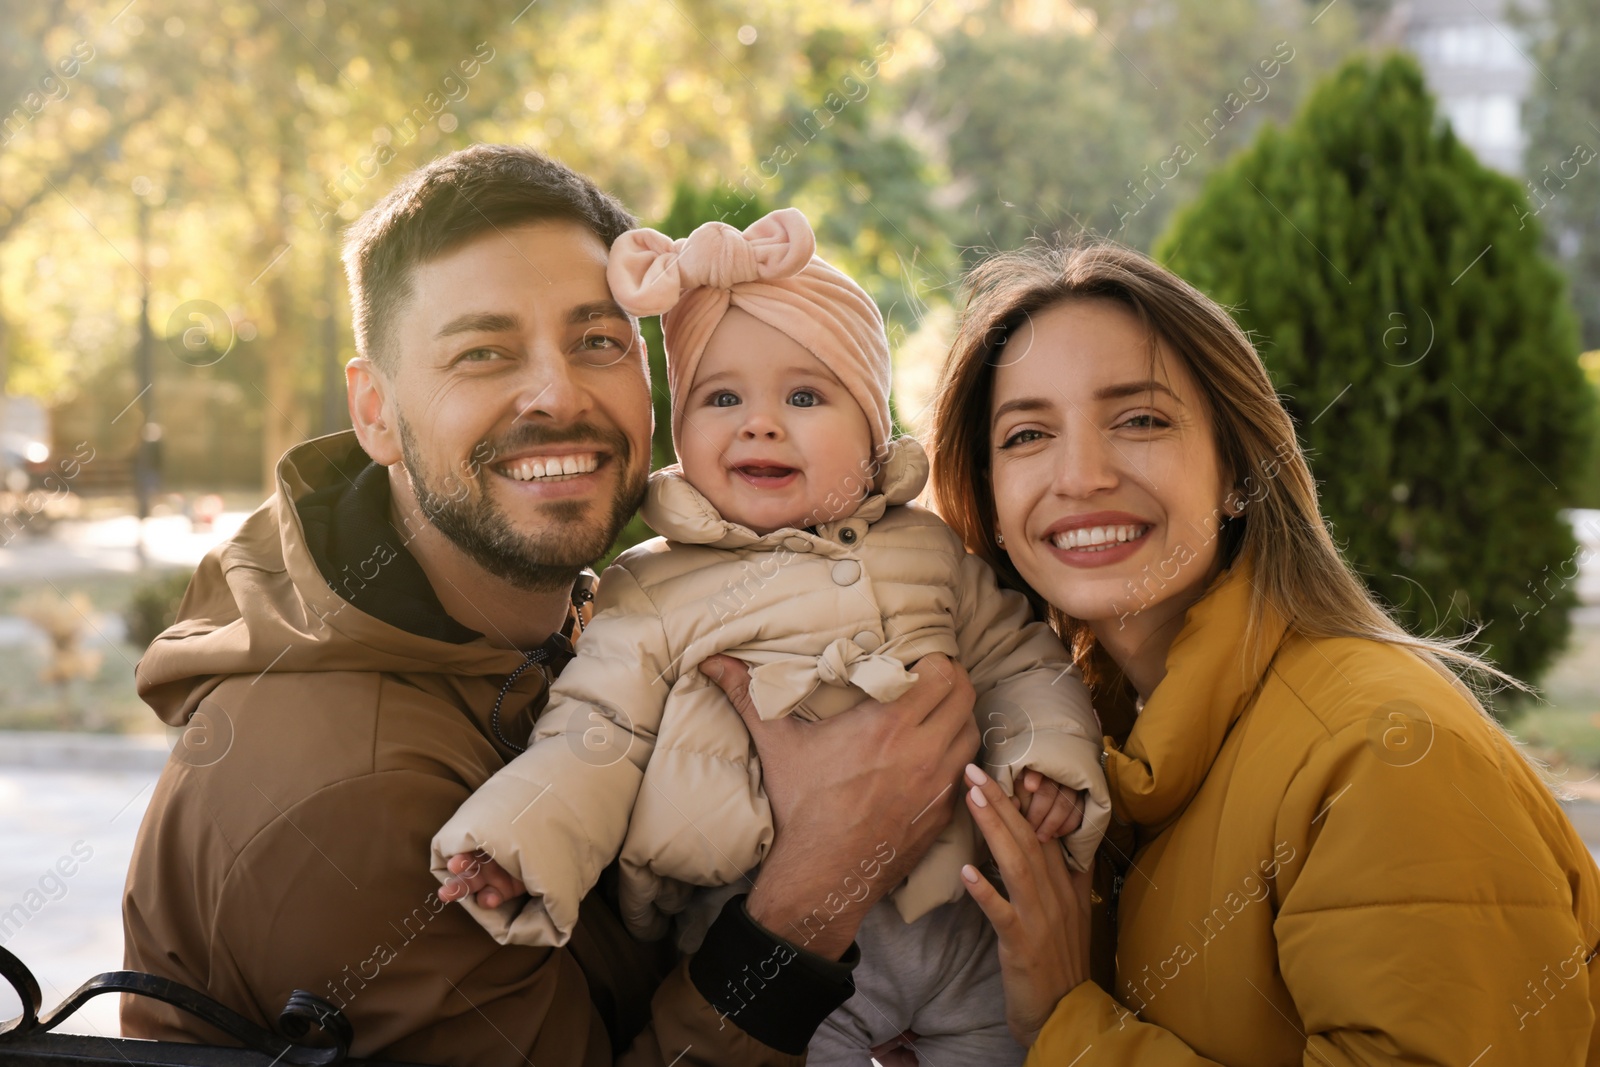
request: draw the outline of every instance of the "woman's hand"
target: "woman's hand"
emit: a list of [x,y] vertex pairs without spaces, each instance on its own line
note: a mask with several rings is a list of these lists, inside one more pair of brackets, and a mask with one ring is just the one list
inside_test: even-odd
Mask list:
[[1041,844],[1035,830],[995,782],[974,764],[966,768],[968,808],[993,853],[1009,896],[1008,901],[970,864],[961,869],[966,888],[997,930],[1009,1028],[1020,1045],[1031,1046],[1060,999],[1089,977],[1089,893],[1093,871],[1069,872],[1060,843]]

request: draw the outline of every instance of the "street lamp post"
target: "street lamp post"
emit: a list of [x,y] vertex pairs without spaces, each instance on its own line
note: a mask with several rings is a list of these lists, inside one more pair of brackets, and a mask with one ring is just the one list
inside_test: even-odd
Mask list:
[[144,543],[145,521],[150,516],[152,501],[160,479],[160,446],[161,428],[156,419],[156,406],[153,385],[153,336],[150,322],[149,205],[136,180],[138,232],[141,284],[139,338],[135,361],[141,411],[139,436],[134,457],[134,475],[138,533],[135,549],[138,565],[142,569],[147,563]]

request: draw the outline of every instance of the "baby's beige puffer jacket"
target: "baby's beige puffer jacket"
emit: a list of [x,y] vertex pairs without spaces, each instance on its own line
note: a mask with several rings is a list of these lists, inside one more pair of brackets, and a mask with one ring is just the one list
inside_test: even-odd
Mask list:
[[[978,694],[975,711],[985,744],[980,760],[1009,791],[1014,774],[1028,767],[1088,796],[1083,825],[1064,842],[1073,868],[1082,869],[1094,853],[1109,817],[1099,724],[1081,680],[1059,641],[1019,594],[998,588],[994,575],[935,514],[909,503],[927,482],[927,457],[914,439],[893,441],[877,486],[849,519],[762,535],[723,519],[674,467],[653,474],[643,517],[662,536],[624,553],[602,576],[595,615],[553,689],[528,748],[473,795],[433,840],[433,868],[443,881],[449,856],[482,848],[529,887],[530,898],[489,909],[463,902],[501,943],[563,945],[571,934],[581,901],[607,865],[620,856],[622,914],[640,937],[662,936],[667,914],[684,909],[694,888],[738,883],[763,860],[774,836],[772,820],[749,732],[721,690],[696,669],[705,658],[723,652],[751,665],[751,699],[764,719],[792,713],[822,719],[871,698],[890,701],[916,678],[907,668],[927,653],[942,652],[964,665]],[[963,895],[958,870],[976,856],[975,832],[963,807],[892,899],[907,922]]]

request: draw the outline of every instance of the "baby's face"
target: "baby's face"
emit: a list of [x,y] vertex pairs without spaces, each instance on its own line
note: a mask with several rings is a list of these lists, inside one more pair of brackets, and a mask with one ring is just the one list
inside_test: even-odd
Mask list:
[[731,308],[711,336],[685,400],[679,459],[686,479],[710,501],[723,518],[764,534],[783,528],[809,526],[850,515],[872,481],[870,429],[864,412],[828,368],[799,343],[738,308]]

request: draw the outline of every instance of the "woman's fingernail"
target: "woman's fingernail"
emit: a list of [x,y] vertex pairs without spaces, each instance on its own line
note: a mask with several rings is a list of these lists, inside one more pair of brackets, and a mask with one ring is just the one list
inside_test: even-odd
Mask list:
[[723,666],[721,662],[714,659],[702,662],[701,666],[702,672],[710,677],[715,681],[720,681],[723,673]]
[[988,807],[988,801],[979,788],[974,787],[969,790],[969,795],[975,805],[979,807]]
[[969,781],[975,785],[981,785],[985,783],[989,780],[984,771],[975,764],[969,763],[966,767],[966,775]]
[[978,883],[979,873],[973,865],[968,864],[961,867],[961,875],[965,881],[974,884]]

